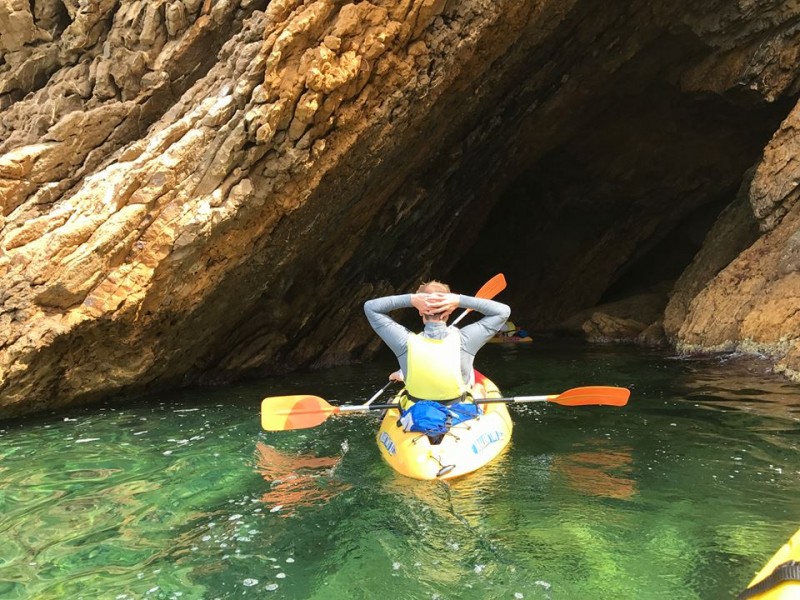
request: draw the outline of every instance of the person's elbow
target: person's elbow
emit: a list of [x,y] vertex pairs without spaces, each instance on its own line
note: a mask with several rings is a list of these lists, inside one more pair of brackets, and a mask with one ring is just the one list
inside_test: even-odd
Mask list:
[[374,307],[376,301],[375,299],[371,299],[364,302],[363,309],[366,315],[374,314],[376,311]]
[[505,322],[510,317],[511,311],[510,306],[507,305],[502,303],[497,303],[501,305],[501,310],[500,308],[499,314],[503,319]]

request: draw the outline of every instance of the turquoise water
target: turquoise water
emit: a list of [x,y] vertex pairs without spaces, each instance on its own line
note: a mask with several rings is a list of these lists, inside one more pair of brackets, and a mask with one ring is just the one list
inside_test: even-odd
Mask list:
[[547,394],[590,383],[625,386],[634,392],[627,408],[572,408],[541,404],[512,407],[515,429],[511,445],[499,460],[474,474],[452,482],[418,482],[398,476],[382,461],[374,441],[377,415],[334,417],[312,430],[270,433],[259,430],[259,408],[263,396],[307,393],[346,403],[361,403],[380,387],[393,366],[389,360],[223,388],[154,395],[139,404],[120,407],[109,404],[0,426],[0,598],[175,599],[253,598],[327,599],[348,598],[418,598],[423,599],[732,598],[800,525],[800,435],[800,387],[763,373],[763,365],[739,359],[680,360],[664,353],[540,342],[530,347],[483,349],[477,365],[509,395]]

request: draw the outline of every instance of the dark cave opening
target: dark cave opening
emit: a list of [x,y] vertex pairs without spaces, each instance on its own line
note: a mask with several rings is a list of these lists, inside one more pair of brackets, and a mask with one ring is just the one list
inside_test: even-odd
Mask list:
[[792,106],[791,101],[755,106],[735,104],[722,97],[687,95],[669,86],[659,85],[632,97],[607,99],[608,106],[593,122],[519,171],[494,204],[469,250],[462,254],[449,276],[457,291],[471,293],[496,272],[505,273],[509,287],[498,298],[512,305],[512,311],[529,330],[558,330],[565,321],[580,311],[657,288],[664,296],[692,260],[722,210],[734,200],[748,170],[758,161],[762,150]]
[[700,207],[686,216],[660,240],[653,240],[650,246],[643,245],[639,257],[632,259],[623,269],[618,279],[612,283],[599,300],[599,304],[618,301],[638,292],[645,292],[675,282],[700,249],[708,233],[721,212],[730,202],[736,190],[726,190],[718,199]]

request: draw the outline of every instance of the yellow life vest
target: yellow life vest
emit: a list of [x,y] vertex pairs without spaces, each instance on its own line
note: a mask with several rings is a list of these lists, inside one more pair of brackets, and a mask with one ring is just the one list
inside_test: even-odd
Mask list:
[[456,331],[452,331],[443,339],[431,339],[418,334],[410,334],[408,340],[408,356],[405,386],[407,392],[415,401],[420,399],[438,401],[452,400],[460,397],[466,389],[461,375],[461,343],[460,334]]

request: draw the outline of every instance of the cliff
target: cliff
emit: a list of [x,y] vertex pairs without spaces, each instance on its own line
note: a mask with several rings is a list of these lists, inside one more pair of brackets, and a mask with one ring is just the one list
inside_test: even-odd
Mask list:
[[0,414],[10,416],[141,391],[362,359],[377,347],[360,311],[365,298],[408,289],[431,274],[471,289],[499,270],[505,271],[516,322],[546,329],[599,304],[665,282],[670,296],[639,328],[662,329],[668,342],[684,352],[741,350],[768,354],[787,376],[800,379],[800,206],[797,201],[799,7],[778,1],[633,1],[615,7],[584,1],[389,0],[372,2],[217,0],[9,0],[0,7]]

